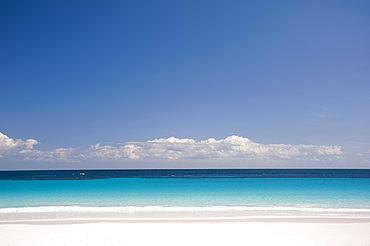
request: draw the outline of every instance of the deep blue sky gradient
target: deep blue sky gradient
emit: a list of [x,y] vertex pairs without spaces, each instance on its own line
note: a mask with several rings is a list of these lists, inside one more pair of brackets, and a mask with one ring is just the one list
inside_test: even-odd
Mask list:
[[341,145],[353,148],[370,146],[370,1],[358,1],[191,1],[22,1],[0,0],[0,131],[13,138],[33,138],[38,140],[40,149],[86,146],[100,142],[118,142],[137,141],[174,136],[181,138],[205,139],[212,137],[218,139],[234,134],[250,138],[255,142],[268,143]]

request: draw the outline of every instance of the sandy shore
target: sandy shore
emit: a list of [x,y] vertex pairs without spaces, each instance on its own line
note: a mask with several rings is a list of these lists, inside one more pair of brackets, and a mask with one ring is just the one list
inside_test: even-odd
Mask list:
[[322,220],[318,219],[304,220],[277,219],[266,221],[226,221],[219,220],[187,221],[170,220],[130,221],[60,221],[18,222],[18,224],[0,224],[0,245],[22,245],[32,246],[51,245],[55,246],[60,245],[156,245],[164,246],[169,245],[253,245],[286,245],[339,246],[360,246],[370,245],[370,221],[358,219],[354,220]]

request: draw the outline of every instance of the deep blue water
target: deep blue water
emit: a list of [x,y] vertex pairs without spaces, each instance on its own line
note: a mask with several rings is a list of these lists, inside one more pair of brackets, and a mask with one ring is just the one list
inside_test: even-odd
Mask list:
[[150,170],[53,170],[31,171],[0,171],[0,179],[23,180],[54,180],[59,179],[63,180],[74,179],[93,179],[116,178],[138,177],[143,178],[370,178],[370,169],[158,169],[152,169]]
[[370,208],[370,170],[290,170],[286,169],[274,170],[254,170],[103,170],[63,171],[32,171],[0,172],[0,208],[15,207],[60,206],[88,206],[92,207],[127,206],[164,206],[199,207],[222,206],[248,206],[252,207],[267,206],[311,207],[336,208]]

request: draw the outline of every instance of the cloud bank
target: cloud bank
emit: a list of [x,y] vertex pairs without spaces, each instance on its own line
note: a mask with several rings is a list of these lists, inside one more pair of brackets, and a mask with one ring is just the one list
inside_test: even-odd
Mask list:
[[303,160],[320,161],[330,161],[342,154],[340,146],[295,145],[279,144],[264,144],[256,143],[246,138],[234,135],[220,140],[212,138],[205,140],[197,141],[193,139],[181,139],[173,137],[160,139],[150,140],[146,142],[140,142],[130,143],[120,146],[103,145],[99,144],[91,147],[89,154],[96,158],[122,160],[120,159],[143,160],[200,160],[223,161],[258,161],[266,161]]
[[88,148],[62,148],[46,151],[37,150],[33,146],[38,143],[35,139],[19,140],[14,140],[0,133],[0,154],[14,154],[22,156],[24,160],[45,161],[49,162],[54,161],[77,162],[90,160],[106,162],[105,161],[125,162],[130,161],[159,162],[194,161],[199,162],[203,161],[218,162],[231,162],[235,161],[240,162],[256,163],[277,162],[297,162],[302,161],[307,162],[329,162],[337,159],[343,154],[340,146],[311,145],[269,144],[263,144],[254,142],[244,137],[234,135],[218,140],[212,138],[205,140],[197,141],[189,138],[181,139],[173,137],[150,140],[143,142],[131,142],[119,145],[105,144],[99,143]]
[[3,157],[4,154],[15,154],[19,153],[24,150],[29,150],[33,149],[33,146],[38,143],[37,140],[31,139],[24,140],[18,139],[9,138],[9,137],[0,132],[0,157]]

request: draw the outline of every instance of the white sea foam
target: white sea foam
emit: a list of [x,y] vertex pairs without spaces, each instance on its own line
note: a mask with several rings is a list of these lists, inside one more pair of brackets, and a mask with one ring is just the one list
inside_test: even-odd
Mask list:
[[370,213],[370,209],[364,208],[325,208],[303,207],[259,207],[237,206],[222,206],[200,207],[173,207],[151,206],[138,207],[134,206],[120,207],[94,207],[72,206],[44,206],[40,207],[27,207],[5,208],[0,208],[0,213],[4,214],[7,213],[43,213],[66,212],[121,212],[125,213],[138,212],[207,212],[248,211],[278,211],[287,212],[291,211],[306,212],[311,212],[348,213],[359,212]]
[[67,220],[146,220],[144,219],[155,220],[160,219],[181,220],[194,219],[198,220],[215,219],[242,219],[265,218],[365,218],[370,219],[370,209],[364,208],[329,208],[307,207],[259,207],[237,206],[186,207],[169,207],[151,206],[137,207],[133,206],[121,207],[94,207],[72,206],[46,206],[42,207],[29,207],[7,208],[0,208],[0,222],[41,221],[49,221],[56,220],[60,221]]

